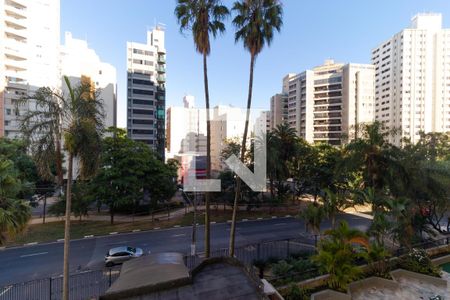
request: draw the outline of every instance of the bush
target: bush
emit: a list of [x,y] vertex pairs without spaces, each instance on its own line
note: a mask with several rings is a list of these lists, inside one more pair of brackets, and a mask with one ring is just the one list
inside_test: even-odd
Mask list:
[[299,285],[294,284],[290,284],[290,285],[287,289],[283,294],[284,299],[289,300],[309,300],[310,298],[310,294],[307,289],[304,289],[297,286]]
[[425,250],[421,249],[411,249],[413,250],[399,260],[399,267],[410,271],[433,276],[440,277],[440,269],[433,264],[430,259]]
[[274,282],[275,285],[281,285],[293,282],[297,282],[320,275],[319,274],[318,267],[314,262],[309,259],[298,259],[288,258],[290,259],[278,261],[278,263],[272,264],[272,274],[277,278]]

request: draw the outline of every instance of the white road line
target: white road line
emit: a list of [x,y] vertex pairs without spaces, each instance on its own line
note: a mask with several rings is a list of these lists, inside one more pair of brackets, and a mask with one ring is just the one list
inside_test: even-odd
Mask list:
[[179,237],[186,236],[186,234],[175,234],[177,235],[172,235],[172,237]]
[[12,287],[13,286],[8,286],[10,287],[7,287],[4,291],[0,293],[0,296],[2,296],[8,292]]
[[276,223],[278,224],[274,224],[274,226],[280,226],[287,225],[287,223]]
[[121,242],[116,242],[107,244],[107,245],[111,245],[124,244],[131,242],[129,241],[119,241]]
[[22,258],[36,256],[48,254],[48,252],[41,252],[40,253],[36,253],[24,255],[19,256]]

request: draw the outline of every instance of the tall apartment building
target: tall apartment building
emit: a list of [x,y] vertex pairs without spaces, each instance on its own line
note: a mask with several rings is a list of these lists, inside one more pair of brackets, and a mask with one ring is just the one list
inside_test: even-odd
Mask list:
[[258,116],[255,120],[255,122],[253,132],[256,134],[257,129],[259,128],[265,133],[271,130],[272,126],[271,125],[271,115],[270,111],[260,111]]
[[147,32],[147,43],[127,42],[127,124],[128,136],[134,140],[140,141],[146,143],[156,151],[164,158],[165,142],[165,85],[166,79],[165,75],[166,55],[166,51],[164,45],[164,31],[162,27],[158,26],[151,31]]
[[172,106],[167,109],[166,142],[166,159],[171,158],[175,159],[180,163],[181,167],[178,171],[178,176],[181,181],[185,179],[188,171],[192,166],[193,161],[195,160],[195,170],[197,178],[204,178],[206,175],[206,145],[207,141],[206,130],[206,109],[195,108],[195,100],[193,96],[187,95],[183,98],[184,107],[174,107]]
[[171,158],[177,155],[195,152],[198,155],[206,155],[206,109],[195,108],[193,96],[188,95],[183,98],[184,106],[182,107],[174,107],[172,106],[167,109],[166,142],[166,157]]
[[270,128],[271,130],[275,129],[278,125],[282,124],[288,121],[288,95],[284,93],[280,93],[282,94],[277,94],[271,97],[270,102]]
[[[214,173],[216,174],[225,168],[225,166],[221,159],[221,155],[222,151],[226,145],[226,141],[230,139],[236,139],[241,140],[244,132],[246,115],[245,110],[230,106],[218,105],[213,108],[211,112],[211,167]],[[250,122],[249,127],[249,132],[253,127],[253,122]]]
[[[103,101],[105,114],[105,118],[104,123],[106,128],[117,125],[116,114],[117,116],[117,86],[116,71],[115,67],[107,63],[102,62],[94,50],[89,48],[87,42],[83,40],[73,38],[71,32],[65,32],[65,43],[60,47],[61,68],[60,73],[64,76],[68,76],[73,86],[79,84],[82,79],[90,80],[93,86],[101,91],[100,96]],[[62,83],[62,90],[67,93],[66,83]]]
[[438,14],[417,14],[412,20],[410,28],[404,29],[380,45],[372,51],[372,63],[376,66],[375,101],[375,118],[382,123],[386,129],[396,130],[397,134],[390,136],[390,142],[400,146],[402,137],[410,138],[412,142],[417,142],[420,131],[431,132],[445,132],[450,131],[450,29],[442,29],[442,16]]
[[309,142],[325,142],[335,145],[339,145],[349,138],[354,138],[356,125],[373,121],[374,89],[374,66],[362,64],[348,64],[336,63],[332,60],[327,60],[324,64],[296,75],[290,74],[283,79],[283,92],[288,95],[288,113],[287,121],[291,127],[295,129],[298,135]]
[[19,135],[18,117],[27,110],[35,109],[32,100],[16,109],[16,100],[35,91],[38,87],[47,86],[56,88],[60,86],[59,62],[60,20],[60,0],[0,0],[0,7],[0,125],[0,137],[5,136],[13,138]]

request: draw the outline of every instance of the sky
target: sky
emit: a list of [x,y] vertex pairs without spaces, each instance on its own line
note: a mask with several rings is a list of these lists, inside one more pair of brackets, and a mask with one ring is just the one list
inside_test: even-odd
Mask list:
[[[253,107],[259,109],[269,109],[271,96],[281,91],[282,79],[287,73],[297,73],[321,64],[326,59],[333,59],[338,62],[369,63],[371,50],[410,24],[410,19],[419,12],[429,12],[442,13],[444,27],[450,28],[450,0],[282,0],[284,11],[283,20],[284,24],[280,33],[276,34],[270,47],[266,47],[256,60],[253,94]],[[118,127],[126,127],[126,41],[146,42],[146,31],[159,23],[165,24],[165,37],[167,56],[166,106],[181,106],[183,96],[187,94],[195,96],[197,107],[204,107],[203,72],[201,56],[195,52],[192,37],[189,33],[181,34],[174,12],[177,0],[61,0],[61,37],[64,38],[64,32],[71,31],[74,38],[87,39],[90,48],[94,49],[103,61],[114,65],[117,70],[118,94]],[[241,44],[234,41],[234,28],[230,19],[226,21],[227,32],[213,42],[208,64],[211,106],[220,104],[244,107],[247,98],[250,57]],[[230,0],[222,0],[230,8],[234,1]]]

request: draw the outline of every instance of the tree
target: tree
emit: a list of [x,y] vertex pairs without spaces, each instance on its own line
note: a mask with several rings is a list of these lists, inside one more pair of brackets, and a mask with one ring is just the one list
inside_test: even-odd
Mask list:
[[[63,129],[63,122],[65,114],[66,100],[62,94],[47,87],[41,87],[33,95],[24,98],[18,101],[18,107],[31,100],[36,104],[36,109],[27,111],[20,120],[20,127],[23,135],[28,144],[35,162],[40,176],[44,179],[55,182],[61,189],[63,185],[63,156],[62,151]],[[53,172],[56,168],[56,174]]]
[[356,264],[356,260],[361,257],[366,257],[366,252],[360,250],[356,245],[362,246],[368,250],[369,248],[369,244],[366,235],[362,232],[356,229],[351,229],[346,221],[341,221],[336,229],[332,229],[324,232],[328,236],[319,243],[319,253],[312,258],[319,266],[320,270],[324,273],[329,274],[328,284],[332,289],[346,290],[347,284],[359,278],[362,271]]
[[165,165],[162,161],[158,159],[157,154],[145,144],[128,138],[124,129],[108,128],[109,135],[102,140],[102,150],[99,171],[90,184],[90,195],[92,199],[97,199],[109,207],[111,225],[114,224],[114,217],[117,210],[122,207],[133,207],[133,212],[137,204],[144,198],[144,194],[149,194],[151,202],[150,208],[154,208],[159,201],[168,199],[176,192],[176,185],[175,181],[178,164],[172,161]]
[[[250,52],[250,70],[246,118],[243,136],[241,146],[241,161],[244,161],[245,157],[249,120],[252,99],[253,75],[256,58],[262,51],[265,44],[270,45],[273,39],[274,31],[280,31],[282,24],[282,7],[278,0],[242,0],[234,3],[232,10],[237,14],[232,21],[236,28],[235,41],[242,41],[245,49]],[[242,181],[238,177],[237,180],[233,210],[232,221],[230,233],[230,246],[229,248],[230,256],[234,257],[235,239],[235,233],[238,201],[241,193],[241,187]]]
[[[87,216],[89,211],[89,207],[94,201],[89,192],[90,187],[88,182],[84,182],[80,180],[73,184],[72,193],[72,201],[71,210],[75,217],[79,217],[80,222],[83,216]],[[60,200],[49,207],[49,214],[53,214],[59,216],[65,214],[66,200],[66,195],[62,195]]]
[[[206,176],[208,180],[211,176],[211,143],[210,108],[208,79],[207,68],[207,58],[210,53],[211,48],[210,41],[210,34],[214,38],[219,34],[225,32],[225,26],[223,22],[229,15],[229,10],[218,0],[177,0],[177,6],[175,9],[175,14],[180,26],[180,31],[191,31],[193,38],[196,51],[203,56],[203,66],[204,84],[207,126],[207,165]],[[210,193],[205,193],[205,256],[209,258],[210,252]]]
[[307,207],[301,212],[300,217],[305,221],[305,225],[307,230],[311,230],[315,236],[320,235],[320,226],[324,217],[325,213],[323,207],[316,203],[309,203]]
[[343,209],[348,208],[349,204],[347,200],[347,196],[344,191],[340,191],[334,192],[330,189],[327,188],[323,190],[324,194],[323,199],[323,203],[324,211],[328,218],[331,220],[332,228],[335,229],[336,219],[336,215]]
[[10,237],[22,231],[25,227],[31,215],[31,210],[28,204],[21,200],[17,199],[17,196],[23,188],[17,171],[14,167],[13,161],[7,159],[0,155],[0,245],[3,244],[7,237]]
[[88,179],[95,175],[98,167],[101,149],[101,139],[103,128],[104,113],[103,112],[103,103],[99,96],[99,91],[94,89],[90,81],[82,78],[81,83],[74,87],[70,83],[69,78],[65,76],[64,79],[69,94],[67,98],[60,96],[56,97],[62,100],[60,103],[63,112],[63,118],[60,122],[64,125],[63,129],[65,150],[68,152],[68,168],[67,177],[66,200],[65,227],[64,250],[63,299],[69,300],[69,257],[70,235],[70,224],[73,174],[73,163],[76,158],[79,166],[79,176],[81,180]]

